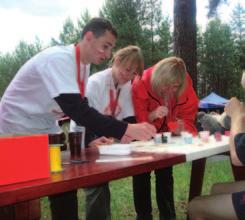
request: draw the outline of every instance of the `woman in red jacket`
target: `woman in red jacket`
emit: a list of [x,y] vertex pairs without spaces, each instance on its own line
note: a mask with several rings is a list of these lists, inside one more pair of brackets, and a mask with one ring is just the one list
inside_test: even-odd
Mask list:
[[[171,57],[162,60],[152,67],[144,71],[142,77],[136,77],[133,83],[132,91],[134,108],[137,121],[140,122],[149,122],[156,126],[158,132],[171,131],[174,135],[179,135],[181,131],[187,131],[194,134],[198,133],[195,126],[195,119],[198,108],[198,99],[192,85],[192,81],[189,75],[186,71],[185,63],[182,59],[175,57]],[[155,170],[156,182],[156,196],[159,212],[160,220],[166,220],[175,219],[175,211],[173,193],[173,182],[172,167]],[[150,173],[144,173],[133,177],[134,202],[137,215],[137,220],[152,220]]]

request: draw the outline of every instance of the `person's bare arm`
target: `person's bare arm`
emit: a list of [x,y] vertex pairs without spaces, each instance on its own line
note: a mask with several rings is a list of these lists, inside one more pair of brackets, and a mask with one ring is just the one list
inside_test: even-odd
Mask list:
[[[231,126],[230,145],[230,151],[232,162],[235,166],[240,166],[244,165],[240,158],[239,152],[244,151],[245,151],[245,143],[238,143],[235,141],[235,137],[239,134],[241,133],[245,133],[245,105],[242,103],[236,98],[231,98],[231,99],[228,103],[225,108],[225,112],[231,117]],[[235,146],[237,145],[239,144],[239,146]]]

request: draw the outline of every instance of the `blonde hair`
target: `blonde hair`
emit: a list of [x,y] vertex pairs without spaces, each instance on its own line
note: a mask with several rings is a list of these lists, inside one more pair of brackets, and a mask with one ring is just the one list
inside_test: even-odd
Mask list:
[[156,95],[162,96],[161,91],[163,87],[168,86],[177,82],[181,83],[176,93],[177,98],[183,90],[185,86],[186,82],[186,67],[184,62],[181,58],[175,57],[170,57],[162,60],[157,63],[153,69],[153,72],[151,77],[151,81],[152,89],[158,94]]
[[128,64],[136,66],[137,75],[142,75],[144,68],[144,59],[141,50],[138,46],[129,45],[129,46],[123,48],[117,51],[113,56],[113,57],[110,62],[110,67],[114,63],[115,59],[118,59],[120,63],[120,65],[124,65]]

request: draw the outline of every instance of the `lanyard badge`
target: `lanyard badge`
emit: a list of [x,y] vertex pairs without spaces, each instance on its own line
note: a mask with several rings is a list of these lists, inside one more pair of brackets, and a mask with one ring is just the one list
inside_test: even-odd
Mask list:
[[78,43],[76,46],[75,44],[76,58],[77,74],[77,81],[81,96],[82,97],[84,97],[85,89],[85,80],[86,70],[86,66],[84,65],[83,75],[83,79],[81,79],[80,68],[80,47]]

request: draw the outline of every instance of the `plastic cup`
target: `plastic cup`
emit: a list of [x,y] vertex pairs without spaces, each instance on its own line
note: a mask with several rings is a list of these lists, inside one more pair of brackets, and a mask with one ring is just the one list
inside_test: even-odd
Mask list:
[[49,149],[50,159],[50,171],[53,172],[59,172],[63,171],[62,166],[61,154],[60,145],[53,145],[51,144]]
[[208,131],[200,131],[199,134],[201,141],[206,143],[207,142],[209,141],[210,132]]
[[189,133],[188,133],[184,136],[184,140],[185,144],[192,144],[193,142],[193,135]]
[[81,162],[81,150],[82,132],[70,132],[69,135],[69,139],[70,155],[70,159],[71,163],[74,163]]
[[48,135],[49,141],[49,147],[50,165],[50,171],[53,172],[60,172],[63,170],[62,167],[61,150],[61,146],[63,146],[64,138],[64,136],[60,133],[53,133],[55,134],[50,134]]
[[216,141],[222,141],[222,134],[219,132],[215,132],[214,135]]
[[190,133],[186,131],[182,131],[181,134],[181,138],[183,143],[186,144],[192,144],[193,142],[193,135]]
[[229,130],[225,130],[224,136],[225,135],[226,136],[230,136],[230,131]]
[[156,144],[162,144],[162,134],[158,133],[157,133],[154,138],[155,145]]
[[56,144],[60,145],[61,149],[61,151],[63,151],[67,150],[67,146],[64,144],[65,140],[65,134],[63,133],[53,133],[48,135],[49,139],[49,144]]
[[167,143],[170,143],[171,142],[171,138],[172,134],[171,132],[164,132],[163,135],[163,137],[167,137]]

